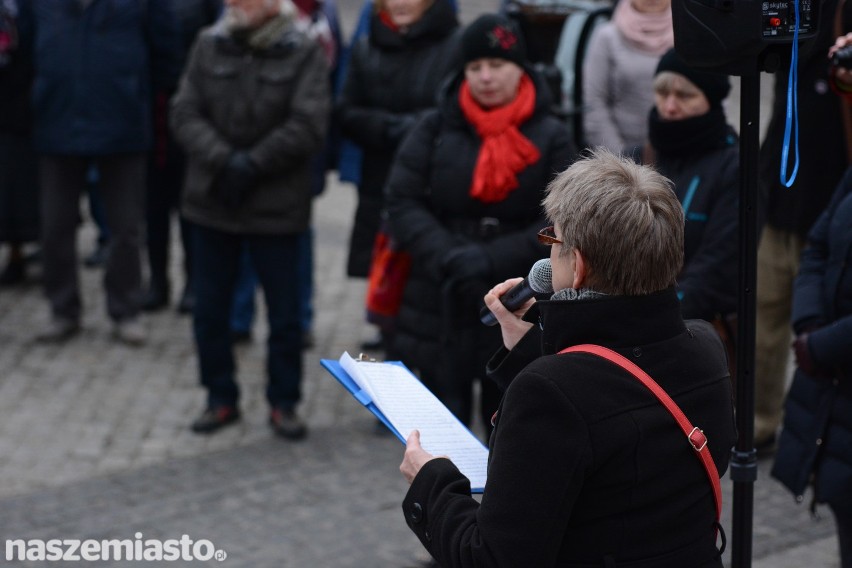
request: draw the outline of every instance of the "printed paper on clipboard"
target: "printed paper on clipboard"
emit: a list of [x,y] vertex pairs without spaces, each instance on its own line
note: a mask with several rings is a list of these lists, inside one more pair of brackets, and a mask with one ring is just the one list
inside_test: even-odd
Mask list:
[[338,361],[323,359],[321,363],[349,392],[375,415],[404,443],[411,431],[418,429],[421,434],[421,443],[426,451],[435,455],[447,456],[471,482],[472,491],[481,493],[485,486],[488,454],[487,448],[400,362],[356,361],[345,352]]

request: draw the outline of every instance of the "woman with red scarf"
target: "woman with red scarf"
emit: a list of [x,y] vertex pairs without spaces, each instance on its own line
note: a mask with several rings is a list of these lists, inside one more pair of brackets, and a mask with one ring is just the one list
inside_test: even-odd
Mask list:
[[[443,87],[438,108],[426,114],[406,138],[398,152],[385,187],[392,235],[412,255],[411,272],[403,294],[392,352],[420,373],[422,381],[465,423],[471,422],[473,380],[483,377],[487,359],[501,343],[499,329],[484,326],[478,319],[483,296],[495,282],[527,273],[534,262],[548,254],[535,237],[545,223],[541,203],[549,180],[568,166],[576,155],[567,127],[550,113],[550,95],[543,80],[525,64],[524,40],[514,23],[500,15],[482,15],[465,30],[460,41],[464,70]],[[481,414],[486,429],[499,400],[497,387],[482,380]]]

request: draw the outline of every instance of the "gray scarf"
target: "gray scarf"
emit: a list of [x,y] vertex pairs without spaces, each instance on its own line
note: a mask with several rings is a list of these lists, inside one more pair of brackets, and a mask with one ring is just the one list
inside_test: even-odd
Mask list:
[[290,0],[281,2],[280,13],[255,29],[248,29],[231,22],[226,12],[216,25],[217,32],[229,35],[239,42],[244,43],[254,50],[260,51],[267,50],[280,40],[282,36],[294,23],[296,15],[296,8]]
[[551,300],[557,301],[564,300],[581,300],[601,298],[607,296],[607,294],[599,292],[586,288],[576,289],[570,288],[566,288],[556,292],[551,296]]
[[265,23],[255,30],[251,31],[247,38],[247,42],[250,47],[255,50],[266,50],[273,46],[281,37],[286,30],[292,25],[293,19],[292,15],[282,13],[271,20]]

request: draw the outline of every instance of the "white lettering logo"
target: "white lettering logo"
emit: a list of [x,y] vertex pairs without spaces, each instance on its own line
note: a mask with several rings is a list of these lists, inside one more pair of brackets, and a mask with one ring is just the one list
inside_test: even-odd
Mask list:
[[179,539],[144,539],[142,532],[136,532],[133,539],[117,539],[107,540],[51,539],[47,540],[37,539],[6,539],[5,544],[5,561],[61,561],[65,562],[82,561],[119,560],[132,561],[207,561],[213,559],[223,561],[227,559],[227,553],[223,550],[217,549],[211,541],[204,539],[194,540],[185,534]]

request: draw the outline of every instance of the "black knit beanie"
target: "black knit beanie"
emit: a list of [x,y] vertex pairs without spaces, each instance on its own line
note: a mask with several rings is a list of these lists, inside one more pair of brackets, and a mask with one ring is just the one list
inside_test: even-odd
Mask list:
[[682,75],[699,88],[708,100],[711,108],[721,108],[721,104],[730,92],[730,84],[728,76],[723,74],[701,70],[688,66],[684,60],[677,54],[674,48],[667,51],[661,58],[655,71],[655,75],[665,71],[673,72]]
[[523,37],[517,25],[511,20],[504,16],[496,14],[486,14],[479,17],[467,27],[463,33],[461,41],[463,61],[465,65],[474,60],[484,58],[496,58],[508,60],[522,67],[526,58],[526,50]]

